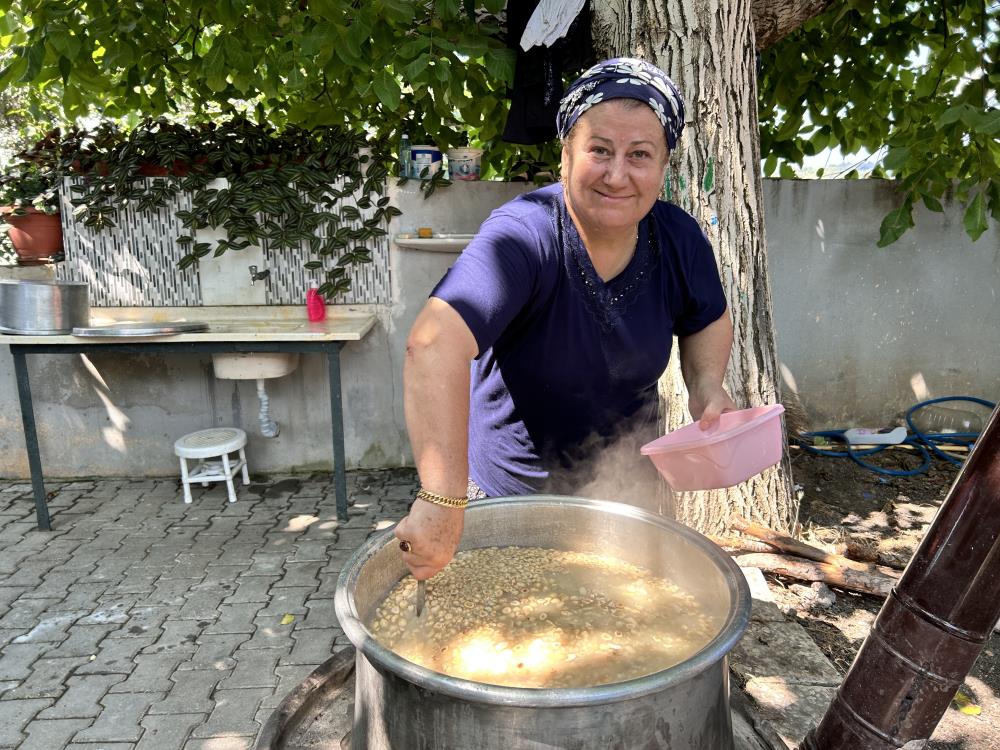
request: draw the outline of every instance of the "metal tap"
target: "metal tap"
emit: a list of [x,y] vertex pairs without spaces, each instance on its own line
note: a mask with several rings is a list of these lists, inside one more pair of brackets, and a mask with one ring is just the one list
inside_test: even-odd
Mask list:
[[251,285],[254,285],[257,280],[262,280],[268,278],[270,274],[270,270],[266,269],[259,271],[257,265],[250,265],[249,269]]

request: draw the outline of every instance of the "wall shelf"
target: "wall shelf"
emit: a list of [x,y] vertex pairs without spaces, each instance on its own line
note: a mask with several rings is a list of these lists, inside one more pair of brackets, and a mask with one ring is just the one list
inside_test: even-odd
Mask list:
[[410,234],[404,236],[397,234],[393,240],[397,247],[414,250],[420,250],[432,252],[441,252],[460,253],[469,243],[474,236],[474,234],[444,233],[428,238],[420,238]]

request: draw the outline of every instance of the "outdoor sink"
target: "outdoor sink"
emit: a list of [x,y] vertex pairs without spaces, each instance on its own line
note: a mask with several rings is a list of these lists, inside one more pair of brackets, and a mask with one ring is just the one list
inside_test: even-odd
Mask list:
[[212,353],[213,366],[216,377],[222,379],[256,380],[280,377],[288,374],[295,370],[298,365],[300,356],[298,352],[290,353],[286,352],[264,353]]

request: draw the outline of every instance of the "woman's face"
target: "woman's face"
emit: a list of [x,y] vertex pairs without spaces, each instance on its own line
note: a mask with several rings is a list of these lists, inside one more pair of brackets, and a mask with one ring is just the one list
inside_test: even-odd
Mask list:
[[648,105],[625,99],[615,99],[594,106],[582,115],[576,123],[562,149],[561,166],[567,201],[573,216],[582,232],[605,233],[620,229],[631,232],[637,224],[650,210],[662,189],[668,154],[664,130],[658,118]]

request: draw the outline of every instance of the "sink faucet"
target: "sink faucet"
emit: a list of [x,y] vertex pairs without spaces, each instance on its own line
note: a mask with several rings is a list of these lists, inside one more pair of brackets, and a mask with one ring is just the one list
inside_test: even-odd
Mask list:
[[262,280],[268,278],[270,274],[270,270],[266,269],[259,271],[257,265],[250,265],[249,269],[251,285],[254,285],[256,280]]

